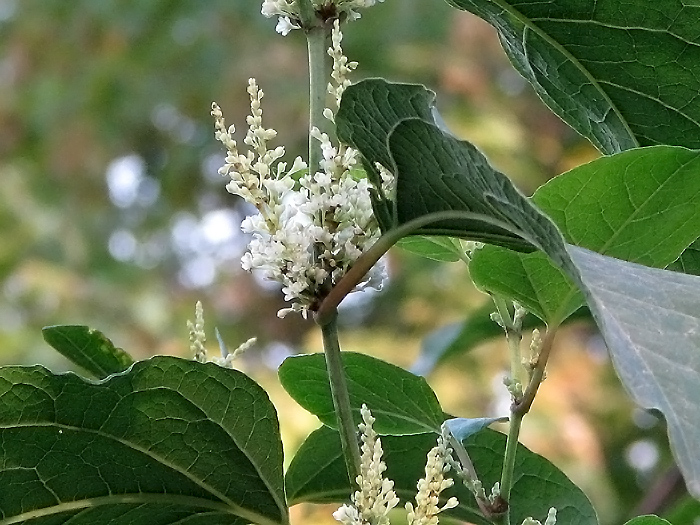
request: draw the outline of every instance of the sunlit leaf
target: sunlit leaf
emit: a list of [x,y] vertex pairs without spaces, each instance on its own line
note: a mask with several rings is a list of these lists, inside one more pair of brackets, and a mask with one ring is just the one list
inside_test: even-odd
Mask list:
[[455,262],[464,258],[464,250],[461,246],[458,239],[447,237],[412,236],[401,239],[396,245],[411,253],[430,259],[442,262]]
[[[342,358],[347,380],[350,399],[356,423],[361,422],[360,407],[365,403],[376,419],[374,427],[378,433],[395,435],[412,434],[429,431],[438,431],[443,420],[443,412],[433,391],[424,379],[394,365],[367,355],[343,351]],[[333,427],[337,425],[326,368],[325,355],[313,354],[288,357],[279,368],[279,377],[283,387],[301,406],[318,417],[324,424]]]
[[[532,199],[557,225],[568,242],[610,256],[655,267],[665,267],[687,251],[684,261],[690,271],[694,254],[686,249],[700,234],[700,152],[682,148],[662,146],[638,149],[599,159],[560,175],[538,189]],[[522,254],[488,245],[474,254],[470,270],[476,283],[487,290],[513,298],[546,321],[565,318],[583,304],[583,298],[569,278],[542,253]]]

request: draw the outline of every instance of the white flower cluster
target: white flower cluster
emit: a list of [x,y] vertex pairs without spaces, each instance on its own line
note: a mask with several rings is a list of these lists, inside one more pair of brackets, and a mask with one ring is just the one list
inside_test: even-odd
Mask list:
[[[262,5],[261,12],[264,16],[269,17],[278,16],[278,23],[276,27],[277,32],[285,36],[292,30],[301,28],[301,24],[299,6],[297,0],[264,0]],[[370,7],[384,0],[311,0],[313,7],[317,10],[321,9],[328,10],[331,6],[334,8],[333,13],[336,18],[342,15],[349,20],[356,20],[361,16],[357,9]]]
[[406,503],[407,516],[409,525],[438,525],[438,514],[442,511],[456,507],[459,503],[455,497],[451,497],[440,507],[439,502],[440,493],[454,485],[452,478],[446,478],[445,474],[450,470],[450,461],[452,450],[448,445],[445,437],[442,435],[438,437],[437,445],[428,454],[425,469],[425,477],[419,480],[417,486],[418,491],[415,499],[416,503],[415,507],[410,502]]
[[[292,302],[291,307],[280,310],[278,315],[283,316],[292,311],[300,312],[305,316],[347,272],[360,255],[379,238],[380,232],[373,214],[370,196],[370,183],[365,179],[354,179],[352,171],[358,163],[358,151],[343,145],[334,146],[327,135],[314,128],[311,133],[313,139],[319,141],[322,152],[319,171],[298,177],[299,172],[307,168],[301,158],[297,158],[290,169],[280,160],[285,152],[283,146],[268,150],[268,142],[276,136],[275,130],[263,128],[260,102],[264,95],[253,78],[248,85],[252,114],[246,119],[249,127],[244,143],[251,149],[244,154],[240,152],[233,137],[234,127],[226,128],[220,107],[212,103],[212,114],[215,119],[216,138],[228,149],[225,165],[218,171],[232,180],[226,185],[229,192],[240,196],[257,208],[258,214],[246,218],[241,225],[243,231],[252,234],[253,238],[242,260],[244,270],[261,270],[265,278],[281,283],[285,300]],[[347,84],[346,74],[355,66],[342,56],[340,28],[336,22],[333,32],[333,45],[329,51],[334,60],[334,83],[329,84],[329,92],[339,99]],[[383,266],[375,265],[358,287],[372,286],[380,288],[383,280]],[[333,111],[327,107],[326,116],[332,119]]]
[[334,518],[345,525],[389,525],[388,513],[399,504],[399,499],[393,489],[394,482],[383,477],[386,466],[382,459],[383,452],[380,439],[377,435],[372,426],[375,420],[368,408],[363,404],[360,411],[364,422],[359,425],[362,440],[361,455],[361,469],[356,481],[360,489],[352,495],[352,505],[343,505],[333,514]]

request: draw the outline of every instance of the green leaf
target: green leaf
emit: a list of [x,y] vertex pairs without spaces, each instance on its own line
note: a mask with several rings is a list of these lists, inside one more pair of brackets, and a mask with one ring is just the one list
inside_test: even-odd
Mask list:
[[700,442],[700,327],[700,277],[646,267],[609,258],[577,247],[569,246],[569,252],[580,271],[587,288],[586,293],[591,311],[604,336],[616,370],[623,383],[637,403],[646,408],[656,408],[663,413],[667,421],[671,446],[690,493],[700,498],[700,457],[697,453]]
[[129,354],[120,348],[115,347],[113,343],[102,333],[86,326],[66,325],[45,327],[42,331],[45,341],[64,356],[96,377],[101,379],[123,371],[133,364],[134,360]]
[[[438,431],[443,420],[443,412],[433,391],[424,379],[396,366],[363,354],[342,351],[342,358],[348,384],[350,399],[356,424],[362,421],[360,410],[362,404],[366,404],[376,419],[374,427],[378,433],[399,435],[419,433],[429,431]],[[303,408],[314,414],[326,425],[333,427],[337,426],[327,373],[324,353],[288,357],[279,368],[279,376],[282,386]]]
[[0,369],[0,517],[0,523],[30,523],[39,525],[68,522],[84,525],[107,522],[152,525],[156,523],[216,523],[237,525],[245,523],[284,524],[288,521],[283,489],[281,442],[275,410],[263,389],[242,373],[212,364],[205,364],[169,357],[157,357],[134,364],[128,371],[97,383],[87,381],[74,374],[55,375],[42,367],[7,367]]
[[672,508],[664,512],[664,518],[673,524],[693,523],[696,518],[700,517],[700,501],[686,495],[677,502],[674,502]]
[[[527,516],[546,517],[549,507],[554,505],[558,510],[558,521],[571,525],[598,525],[596,514],[588,499],[565,475],[544,458],[519,445],[516,463],[516,474],[511,501],[512,523],[521,523]],[[290,505],[304,502],[325,503],[340,503],[348,501],[352,490],[345,469],[338,432],[323,426],[312,433],[302,445],[291,463],[286,475],[286,487]],[[436,434],[419,434],[408,436],[385,436],[381,438],[387,470],[384,475],[395,482],[394,489],[403,502],[414,500],[417,481],[425,475],[424,467],[428,451],[436,445]],[[484,487],[490,487],[499,480],[505,444],[505,435],[486,429],[464,441]],[[472,495],[458,479],[454,487],[444,493],[445,499],[454,495],[459,499],[459,507],[445,512],[450,516],[479,525],[491,523],[482,517]]]
[[381,79],[371,79],[352,85],[345,91],[337,117],[337,132],[340,140],[357,148],[362,154],[369,173],[377,162],[388,168],[396,178],[396,195],[394,200],[378,198],[374,201],[375,215],[386,218],[381,224],[384,231],[408,224],[415,225],[410,234],[451,236],[487,242],[525,251],[541,248],[543,242],[552,243],[561,242],[559,234],[551,222],[520,193],[505,176],[491,167],[484,156],[472,145],[446,134],[436,125],[426,120],[431,107],[416,107],[417,102],[432,102],[433,95],[421,86],[390,84]]
[[658,517],[654,515],[647,515],[643,516],[637,517],[625,523],[625,525],[671,525],[671,523],[664,519]]
[[[633,150],[596,160],[559,176],[538,189],[532,199],[557,225],[568,242],[610,256],[655,267],[664,267],[676,260],[697,237],[700,230],[700,152],[674,147],[661,146]],[[542,253],[522,254],[491,246],[475,252],[470,268],[473,279],[482,288],[515,299],[546,322],[565,318],[583,304],[583,298],[569,278]]]
[[448,0],[452,5],[472,12],[494,26],[513,65],[532,85],[541,98],[554,112],[607,155],[639,146],[665,144],[700,148],[700,105],[698,97],[698,80],[700,76],[700,7],[686,2],[665,2],[662,10],[657,0],[636,0],[625,3],[624,8],[614,2],[556,0],[545,2],[533,0]]
[[456,262],[464,258],[464,251],[460,244],[459,240],[450,237],[420,236],[412,236],[401,239],[396,245],[411,253],[430,259],[441,262]]
[[670,270],[695,275],[700,275],[700,239],[698,239],[686,249],[677,260],[666,268]]

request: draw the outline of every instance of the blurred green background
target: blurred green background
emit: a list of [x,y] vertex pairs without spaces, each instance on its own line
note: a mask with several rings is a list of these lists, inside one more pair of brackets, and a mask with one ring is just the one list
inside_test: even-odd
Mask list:
[[[281,320],[275,314],[283,305],[279,289],[241,270],[239,262],[247,240],[238,227],[248,209],[224,190],[225,180],[216,173],[224,154],[214,137],[209,105],[215,99],[243,137],[248,106],[247,79],[255,76],[264,91],[265,124],[276,129],[290,159],[306,150],[306,61],[304,36],[298,32],[284,38],[274,32],[275,20],[262,18],[258,0],[0,0],[0,363],[41,364],[63,371],[70,366],[43,342],[40,327],[52,324],[86,324],[101,330],[138,359],[158,353],[188,356],[186,319],[193,317],[195,300],[203,301],[212,352],[218,351],[212,330],[217,327],[230,348],[255,335],[259,339],[240,366],[269,388],[280,413],[288,456],[316,423],[279,390],[273,372],[289,353],[320,351],[320,338],[312,323],[291,315]],[[549,112],[507,62],[493,30],[478,18],[454,10],[440,0],[389,0],[365,12],[362,19],[346,28],[344,47],[350,59],[361,63],[355,79],[372,76],[423,83],[438,93],[438,109],[456,134],[475,143],[528,194],[547,179],[595,157],[596,151]],[[652,506],[655,495],[672,508],[676,503],[662,488],[677,485],[660,420],[632,406],[619,385],[600,340],[591,325],[581,322],[563,332],[547,380],[523,431],[523,443],[555,462],[592,497],[604,524],[619,523],[641,504]],[[341,312],[343,348],[367,352],[410,368],[425,334],[441,325],[464,318],[487,299],[471,286],[464,264],[439,264],[397,250],[388,257],[390,280],[382,293],[353,296]],[[508,361],[501,341],[493,341],[432,371],[430,380],[447,411],[462,416],[504,415],[508,400],[500,381]],[[330,509],[294,508],[293,523],[332,523]],[[692,507],[677,524],[691,524],[698,514]]]

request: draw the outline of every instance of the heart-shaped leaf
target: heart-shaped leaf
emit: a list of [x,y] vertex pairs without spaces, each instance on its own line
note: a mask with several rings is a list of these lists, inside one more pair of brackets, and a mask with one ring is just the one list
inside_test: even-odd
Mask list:
[[[350,399],[356,424],[362,421],[359,408],[366,403],[376,420],[373,426],[378,433],[399,435],[419,433],[429,431],[438,431],[443,420],[443,412],[433,391],[424,379],[394,365],[367,355],[344,351],[341,356],[346,375]],[[326,425],[337,428],[324,354],[312,354],[288,357],[281,365],[278,372],[282,386],[301,406],[318,417]]]
[[[574,525],[598,525],[596,514],[588,498],[565,475],[544,458],[519,445],[516,460],[515,475],[511,501],[511,518],[513,523],[521,523],[528,516],[546,517],[549,507],[554,506],[558,511],[558,522]],[[327,503],[348,501],[352,490],[345,469],[338,432],[323,426],[312,433],[302,445],[292,461],[286,475],[286,487],[290,505],[302,502]],[[402,501],[412,501],[417,491],[417,481],[425,475],[424,467],[428,451],[436,445],[436,434],[420,434],[408,436],[383,436],[381,440],[386,466],[385,477],[394,481],[394,489]],[[506,437],[495,431],[485,429],[469,437],[464,443],[486,490],[500,479]],[[479,525],[492,523],[482,517],[473,496],[457,479],[455,486],[444,493],[444,497],[457,496],[460,506],[445,512],[455,518]]]
[[529,81],[542,99],[554,112],[607,155],[638,146],[665,144],[700,148],[700,99],[698,93],[698,80],[700,76],[700,13],[696,4],[684,2],[664,3],[661,9],[658,0],[635,0],[625,3],[624,8],[614,2],[556,0],[545,2],[536,0],[447,0],[453,5],[472,12],[492,24],[498,32],[502,45],[516,69]]
[[284,524],[288,522],[282,475],[282,449],[275,409],[263,389],[242,373],[212,364],[202,364],[170,357],[157,357],[134,364],[129,370],[98,383],[89,382],[73,374],[54,375],[43,367],[7,367],[0,369],[0,523],[29,523],[43,525],[68,522],[84,525],[110,522],[148,525],[174,522],[235,524]]
[[46,326],[42,331],[45,341],[64,356],[96,377],[101,379],[125,370],[135,362],[129,354],[122,349],[118,348],[102,333],[86,326],[70,325]]

